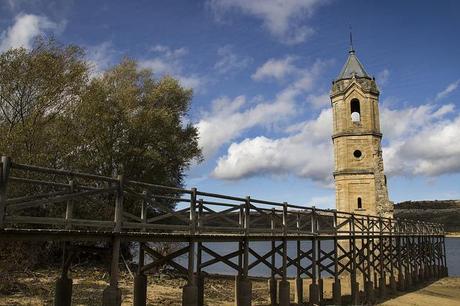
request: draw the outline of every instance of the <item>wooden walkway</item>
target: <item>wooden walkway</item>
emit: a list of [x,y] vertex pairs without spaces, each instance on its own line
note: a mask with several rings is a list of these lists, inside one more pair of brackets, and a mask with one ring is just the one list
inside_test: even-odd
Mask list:
[[[296,272],[296,304],[343,303],[374,303],[376,294],[383,296],[389,291],[409,289],[413,284],[447,275],[443,226],[437,224],[356,214],[242,197],[235,197],[200,191],[196,189],[182,189],[129,180],[121,176],[115,178],[64,170],[52,169],[15,163],[9,157],[2,157],[0,171],[0,239],[16,240],[21,239],[66,241],[62,277],[57,280],[55,305],[70,305],[72,282],[66,274],[72,258],[72,242],[87,240],[111,242],[112,250],[111,280],[103,295],[103,305],[121,305],[121,293],[118,287],[118,267],[121,241],[138,242],[139,262],[134,288],[134,305],[146,305],[147,272],[167,264],[188,279],[188,283],[183,289],[183,305],[204,305],[203,284],[206,278],[205,268],[220,263],[234,270],[236,277],[236,305],[250,305],[252,292],[250,277],[252,270],[261,265],[269,269],[271,304],[287,305],[291,304],[287,269],[293,267]],[[168,254],[158,252],[148,242],[182,242],[181,247]],[[333,301],[323,299],[323,278],[327,276],[334,276]],[[205,242],[238,242],[238,247],[224,254],[219,250],[208,247]],[[270,241],[271,249],[262,254],[251,246],[252,241]],[[346,276],[350,280],[351,296],[342,297],[340,280]],[[310,297],[303,297],[303,278],[311,278]],[[296,254],[288,256],[287,241],[296,241]],[[176,259],[187,255],[187,265],[180,265]],[[364,294],[359,291],[358,278],[363,279]],[[83,215],[92,217],[79,218]]]

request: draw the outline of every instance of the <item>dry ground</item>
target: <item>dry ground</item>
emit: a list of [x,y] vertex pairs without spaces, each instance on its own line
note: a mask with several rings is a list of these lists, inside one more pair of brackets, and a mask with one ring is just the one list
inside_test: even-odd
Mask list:
[[[57,269],[47,269],[30,272],[15,272],[9,277],[16,281],[5,290],[5,286],[0,286],[0,305],[53,305],[54,283],[59,273]],[[397,296],[382,303],[382,305],[422,305],[437,306],[460,305],[460,278],[451,277],[442,279],[427,286],[414,291]],[[108,276],[102,269],[92,268],[76,269],[72,272],[73,284],[73,305],[100,305],[103,291],[108,281]],[[160,278],[149,276],[148,305],[181,305],[181,287],[185,284],[184,280],[164,276]],[[234,293],[234,282],[230,279],[208,278],[205,285],[205,299],[207,305],[233,305]],[[268,305],[268,289],[266,280],[253,280],[253,305]],[[123,294],[123,306],[132,305],[132,277],[124,271],[121,278],[120,284]],[[324,285],[326,298],[331,297],[332,279],[325,279]],[[343,294],[349,294],[347,283],[344,279],[341,286]],[[308,281],[305,281],[304,297],[308,297]],[[294,284],[291,284],[291,300],[294,301]]]

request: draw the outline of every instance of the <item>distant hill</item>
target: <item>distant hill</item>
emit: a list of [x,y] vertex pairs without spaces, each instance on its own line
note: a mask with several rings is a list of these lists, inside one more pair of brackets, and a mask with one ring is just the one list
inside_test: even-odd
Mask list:
[[435,222],[444,224],[447,232],[460,232],[460,200],[437,200],[433,201],[406,201],[396,204],[395,205],[395,217],[420,220],[420,221]]

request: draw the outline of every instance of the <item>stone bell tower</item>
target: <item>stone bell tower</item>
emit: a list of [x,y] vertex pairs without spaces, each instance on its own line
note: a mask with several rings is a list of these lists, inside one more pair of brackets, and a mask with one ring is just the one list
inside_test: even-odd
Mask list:
[[379,111],[378,101],[379,97],[379,90],[374,78],[369,76],[356,56],[355,51],[351,45],[348,58],[338,77],[333,82],[330,98],[333,110],[333,133],[332,137],[334,149],[335,163],[334,175],[336,188],[336,210],[391,217],[393,213],[393,204],[389,201],[386,180],[383,170],[383,163],[381,145],[382,134],[380,130]]

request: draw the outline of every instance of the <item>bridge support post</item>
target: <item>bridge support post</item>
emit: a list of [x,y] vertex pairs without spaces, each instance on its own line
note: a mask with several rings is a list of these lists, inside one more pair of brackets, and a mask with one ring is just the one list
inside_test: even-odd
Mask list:
[[[145,306],[147,298],[147,277],[142,270],[144,264],[144,260],[145,252],[141,242],[139,242],[139,251],[138,266],[137,273],[134,279],[133,306]],[[141,218],[143,222],[145,218],[144,206],[142,207]]]
[[[187,285],[183,286],[182,303],[183,306],[198,306],[198,288],[196,284],[196,279],[194,275],[195,263],[195,243],[192,238],[189,243],[188,260],[188,272]],[[192,188],[191,198],[190,203],[190,224],[189,222],[190,230],[190,236],[194,236],[196,232],[197,222],[196,206],[197,202],[196,195],[197,197],[197,192],[196,188]]]
[[442,251],[443,265],[443,277],[447,277],[448,275],[448,271],[446,259],[446,253],[445,242],[445,238],[446,237],[442,236],[442,245],[443,253]]
[[[268,282],[269,293],[270,299],[270,305],[273,306],[277,305],[278,282],[276,278],[276,273],[274,268],[276,267],[276,254],[274,251],[276,247],[276,241],[272,239],[271,244],[271,249],[273,252],[271,256],[271,276]],[[274,234],[276,213],[274,208],[272,208],[270,220],[272,233]]]
[[[312,244],[312,282],[309,287],[309,301],[310,305],[318,305],[320,298],[319,289],[317,281],[318,275],[318,246],[317,242],[318,240],[314,237],[311,242]],[[315,208],[313,206],[311,216],[311,232],[317,235],[318,231],[317,225],[318,227],[316,212]]]
[[279,305],[282,306],[289,306],[290,304],[290,284],[288,280],[284,280],[284,279],[279,282]]
[[[297,268],[296,270],[297,274],[295,280],[295,302],[299,305],[303,305],[303,280],[301,277],[301,241],[297,239],[296,243],[297,249],[297,260],[296,258],[297,264]],[[301,224],[300,219],[300,215],[298,212],[296,215],[296,226],[297,232],[300,236],[300,228]]]
[[[72,260],[73,252],[68,252],[68,242],[63,242],[62,261],[62,269],[60,278],[56,280],[54,306],[71,306],[72,290],[73,283],[72,279],[68,278],[68,271]],[[65,219],[66,222],[65,227],[67,230],[71,230],[71,225],[70,220],[73,215],[73,201],[69,200],[66,204],[66,208]],[[69,181],[69,190],[72,194],[74,191],[74,185],[73,181]]]
[[194,284],[188,284],[183,287],[182,296],[182,306],[197,306],[198,302],[198,293],[197,286]]
[[[145,250],[142,242],[138,242],[138,262],[137,273],[134,279],[133,306],[146,306],[147,296],[147,287],[148,283],[147,281],[147,277],[144,273],[143,269],[145,261]],[[141,223],[146,224],[147,222],[147,200],[150,194],[146,191],[143,191],[142,195],[144,197],[141,208]],[[144,232],[147,229],[144,227],[140,230]]]
[[197,291],[198,296],[197,299],[197,305],[199,306],[203,306],[204,304],[204,275],[201,273],[197,273],[196,277]]
[[70,280],[66,275],[62,275],[61,277],[56,280],[55,291],[54,305],[57,306],[70,306],[71,304],[72,292],[72,287],[73,283],[71,278]]
[[370,280],[369,280],[365,282],[364,286],[364,290],[366,297],[367,303],[372,304],[375,302],[375,298],[374,285],[372,281]]
[[139,273],[135,276],[134,281],[134,303],[133,301],[134,306],[144,306],[146,305],[147,293],[147,276],[143,273]]
[[277,280],[275,277],[271,277],[268,281],[268,285],[270,297],[270,305],[273,306],[277,305],[277,295],[278,287]]
[[279,306],[290,306],[290,284],[287,278],[287,238],[286,240],[287,232],[287,205],[286,201],[283,205],[283,219],[282,217],[283,225],[283,236],[284,234],[283,243],[282,266],[282,279],[279,284]]
[[7,188],[11,161],[9,157],[3,156],[1,157],[0,176],[0,229],[4,227],[4,221],[6,205],[7,197]]
[[303,279],[300,277],[296,277],[295,280],[295,301],[297,304],[298,305],[303,305]]
[[398,272],[398,290],[401,291],[405,291],[406,289],[406,279],[405,281],[404,273],[400,272],[399,274]]
[[351,283],[351,304],[356,305],[360,304],[359,303],[359,285],[357,281],[357,263],[356,265],[357,258],[356,254],[355,221],[355,217],[354,213],[352,213],[350,219],[351,217],[351,232],[350,247],[349,251],[351,252],[351,275],[350,279]]
[[182,306],[198,306],[198,288],[196,284],[196,279],[194,275],[195,244],[192,240],[189,244],[188,265],[188,280],[187,285],[183,286],[182,299]]
[[112,239],[112,258],[111,265],[110,282],[109,286],[104,289],[103,293],[103,297],[102,306],[121,306],[121,291],[118,287],[119,271],[118,262],[119,264],[120,240],[119,236]]
[[241,277],[237,276],[236,279],[236,305],[239,306],[250,306],[252,302],[252,282],[246,277]]
[[411,289],[413,282],[412,283],[412,278],[409,267],[405,267],[405,289],[407,290]]
[[383,272],[379,279],[379,297],[381,298],[386,296],[386,276],[385,272]]
[[333,296],[333,304],[336,305],[340,305],[342,304],[341,289],[341,283],[340,279],[336,278],[332,286]]
[[391,292],[393,294],[395,294],[397,290],[397,285],[396,280],[394,275],[392,275],[394,274],[390,275],[389,279]]
[[341,305],[342,303],[341,290],[341,282],[339,278],[340,271],[339,264],[339,256],[337,232],[337,213],[338,212],[334,211],[333,222],[333,228],[335,229],[334,246],[334,281],[332,287],[333,300],[333,304],[337,305]]
[[[110,277],[110,283],[108,287],[103,291],[103,306],[121,306],[121,290],[118,286],[119,276],[119,267],[120,245],[120,237],[115,235],[112,239],[112,255]],[[115,225],[114,232],[121,232],[122,228],[123,214],[123,200],[124,202],[123,186],[124,180],[122,175],[118,175],[118,187],[116,195],[114,218]]]
[[[202,260],[202,243],[198,241],[197,246],[197,272],[195,276],[195,282],[197,286],[197,295],[198,293],[197,301],[197,305],[199,306],[203,306],[204,304],[204,276],[201,270]],[[202,211],[202,199],[198,202],[200,203],[199,214],[198,216],[200,220]],[[197,222],[199,222],[198,224],[200,225],[200,221]]]

